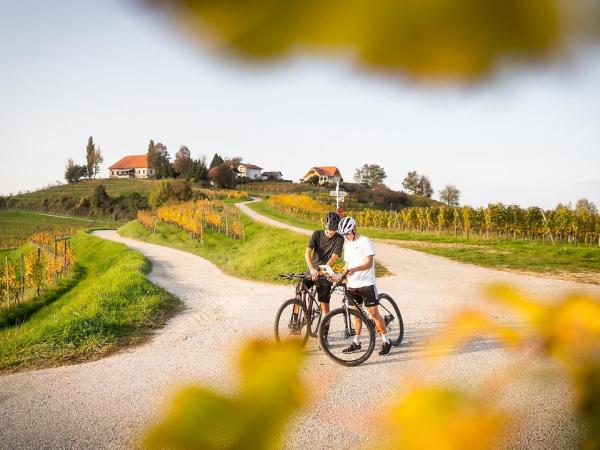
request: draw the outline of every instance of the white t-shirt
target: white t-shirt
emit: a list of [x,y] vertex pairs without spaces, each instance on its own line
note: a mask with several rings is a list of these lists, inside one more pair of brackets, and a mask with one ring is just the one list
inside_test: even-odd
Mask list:
[[[375,255],[375,253],[371,241],[366,237],[361,235],[353,241],[346,240],[344,246],[344,259],[348,267],[351,268],[363,265],[366,261],[368,256]],[[356,272],[349,276],[347,286],[351,288],[357,288],[376,284],[375,270],[374,265],[374,258],[373,263],[369,269]]]

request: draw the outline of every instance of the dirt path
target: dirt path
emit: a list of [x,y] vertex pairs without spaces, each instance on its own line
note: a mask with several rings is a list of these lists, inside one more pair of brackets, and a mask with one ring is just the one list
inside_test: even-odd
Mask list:
[[[175,317],[146,344],[98,361],[72,366],[0,376],[0,448],[123,448],[135,444],[138,432],[163,408],[162,402],[173,389],[190,380],[197,380],[224,391],[232,391],[232,356],[240,342],[249,335],[270,335],[274,313],[282,300],[290,296],[290,288],[231,278],[202,258],[177,250],[124,238],[111,231],[98,231],[97,236],[123,243],[144,254],[154,265],[148,279],[178,295],[188,308]],[[405,388],[408,372],[423,380],[446,380],[468,387],[480,383],[483,373],[500,369],[512,361],[512,355],[489,340],[476,341],[459,353],[445,358],[435,367],[426,366],[421,357],[424,339],[439,328],[448,311],[461,306],[481,302],[479,288],[490,281],[506,280],[532,294],[551,297],[565,290],[576,288],[589,289],[600,295],[599,288],[552,280],[535,278],[476,268],[417,252],[376,244],[377,257],[397,275],[380,280],[379,288],[397,298],[406,321],[405,344],[387,357],[373,356],[365,365],[352,369],[335,366],[310,342],[304,375],[316,386],[326,385],[312,390],[316,398],[312,409],[296,419],[285,440],[290,448],[347,448],[364,441],[363,428],[379,410],[377,406]],[[568,447],[576,426],[562,413],[569,395],[563,390],[556,388],[539,392],[526,385],[519,385],[502,400],[523,413],[522,428],[515,428],[511,445],[530,448]],[[359,411],[356,421],[351,416],[351,410]]]

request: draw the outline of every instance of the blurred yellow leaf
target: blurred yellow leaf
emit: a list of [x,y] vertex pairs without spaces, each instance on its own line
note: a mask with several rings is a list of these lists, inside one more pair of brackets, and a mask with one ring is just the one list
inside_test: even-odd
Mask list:
[[441,387],[424,387],[414,389],[386,415],[389,434],[383,448],[396,448],[416,450],[449,450],[486,449],[497,447],[500,440],[507,429],[508,415],[490,405],[482,398],[452,389]]
[[303,356],[296,345],[286,344],[280,345],[263,341],[256,340],[249,342],[241,354],[240,363],[241,386],[239,394],[228,397],[199,386],[187,387],[177,394],[165,419],[151,430],[142,445],[149,449],[268,449],[280,447],[279,438],[281,429],[289,417],[302,403],[302,385],[297,373]]
[[503,325],[492,319],[486,314],[479,311],[465,310],[457,313],[449,322],[448,326],[441,332],[436,335],[428,344],[427,348],[428,356],[442,356],[457,350],[476,336],[483,335],[487,335],[499,340],[506,345],[511,346],[515,345],[521,342],[521,338],[518,332],[514,328]]
[[[561,3],[560,10],[556,0],[299,0],[152,0],[175,14],[187,28],[204,39],[212,41],[217,48],[247,57],[262,59],[280,57],[293,52],[308,50],[332,51],[351,56],[360,64],[388,71],[399,72],[419,77],[439,77],[461,79],[469,79],[488,73],[499,60],[511,57],[537,58],[552,55],[561,45],[564,29],[560,14],[574,3],[585,10],[586,4],[579,0]],[[579,21],[585,19],[585,14],[579,14]]]

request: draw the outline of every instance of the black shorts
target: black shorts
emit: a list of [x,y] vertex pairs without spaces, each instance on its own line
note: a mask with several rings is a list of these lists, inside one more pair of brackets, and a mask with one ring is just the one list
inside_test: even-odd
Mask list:
[[347,291],[348,295],[359,305],[364,302],[364,306],[369,307],[377,306],[379,304],[378,300],[378,296],[374,285],[367,286],[358,288],[348,288]]
[[318,278],[316,282],[315,282],[310,279],[304,281],[305,286],[309,289],[316,285],[316,289],[318,300],[319,302],[329,304],[330,304],[332,283],[327,280],[328,279],[322,278]]

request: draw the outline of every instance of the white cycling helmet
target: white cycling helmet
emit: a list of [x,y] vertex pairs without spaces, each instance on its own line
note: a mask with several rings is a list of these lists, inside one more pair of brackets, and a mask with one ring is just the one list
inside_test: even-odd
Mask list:
[[340,222],[338,228],[338,233],[343,236],[347,235],[348,234],[354,230],[356,226],[356,221],[351,217],[344,217]]

